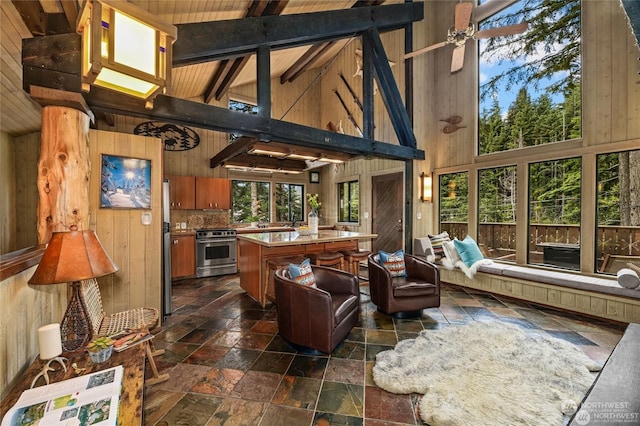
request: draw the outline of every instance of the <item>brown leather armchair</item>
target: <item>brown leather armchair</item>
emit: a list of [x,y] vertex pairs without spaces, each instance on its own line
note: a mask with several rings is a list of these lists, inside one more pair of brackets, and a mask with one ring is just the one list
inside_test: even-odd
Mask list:
[[274,283],[276,296],[277,316],[279,334],[289,343],[297,349],[303,351],[310,349],[326,353],[330,353],[341,343],[358,321],[360,308],[358,278],[340,270],[319,266],[312,266],[317,288],[311,287],[297,283],[290,278],[288,267],[279,268],[274,274]]
[[382,266],[377,253],[373,253],[368,256],[369,287],[372,301],[382,313],[391,314],[400,318],[405,318],[419,316],[423,308],[440,307],[440,285],[439,272],[435,264],[408,254],[404,255],[407,277],[391,277],[389,271]]

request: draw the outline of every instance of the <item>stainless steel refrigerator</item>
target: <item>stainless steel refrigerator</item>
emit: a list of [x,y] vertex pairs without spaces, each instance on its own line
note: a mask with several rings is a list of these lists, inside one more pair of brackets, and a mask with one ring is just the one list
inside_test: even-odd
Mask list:
[[170,192],[169,181],[165,179],[163,182],[162,201],[162,230],[163,234],[162,245],[163,254],[162,259],[163,270],[162,277],[162,314],[164,319],[172,313],[172,293],[171,270],[171,238],[170,201]]

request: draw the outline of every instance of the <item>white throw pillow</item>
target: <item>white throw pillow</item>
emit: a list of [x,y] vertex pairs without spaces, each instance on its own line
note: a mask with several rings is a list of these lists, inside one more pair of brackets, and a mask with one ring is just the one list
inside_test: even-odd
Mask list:
[[617,280],[619,285],[625,288],[631,289],[640,288],[640,278],[637,273],[633,270],[624,268],[617,271]]

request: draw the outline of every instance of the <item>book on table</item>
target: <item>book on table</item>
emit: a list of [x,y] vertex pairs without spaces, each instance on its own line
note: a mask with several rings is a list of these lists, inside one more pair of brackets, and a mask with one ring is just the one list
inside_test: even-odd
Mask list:
[[24,391],[16,403],[4,416],[1,426],[54,425],[95,425],[100,426],[117,425],[117,419],[124,368],[120,365],[112,368],[99,371],[85,376],[81,376]]

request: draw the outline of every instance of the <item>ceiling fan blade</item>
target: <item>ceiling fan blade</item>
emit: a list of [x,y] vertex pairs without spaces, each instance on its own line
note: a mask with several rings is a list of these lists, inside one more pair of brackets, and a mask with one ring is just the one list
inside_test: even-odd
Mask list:
[[443,42],[437,43],[417,50],[409,53],[404,56],[405,59],[411,58],[435,49],[442,47],[450,43],[447,41]]
[[451,66],[451,73],[458,71],[463,68],[465,49],[465,45],[463,44],[458,46],[453,50]]
[[473,6],[472,2],[463,2],[461,3],[457,3],[455,7],[455,30],[458,31],[465,30],[469,27]]
[[526,31],[528,27],[528,22],[523,22],[519,24],[493,28],[476,32],[474,36],[475,39],[479,39],[503,36],[513,35],[522,33]]

